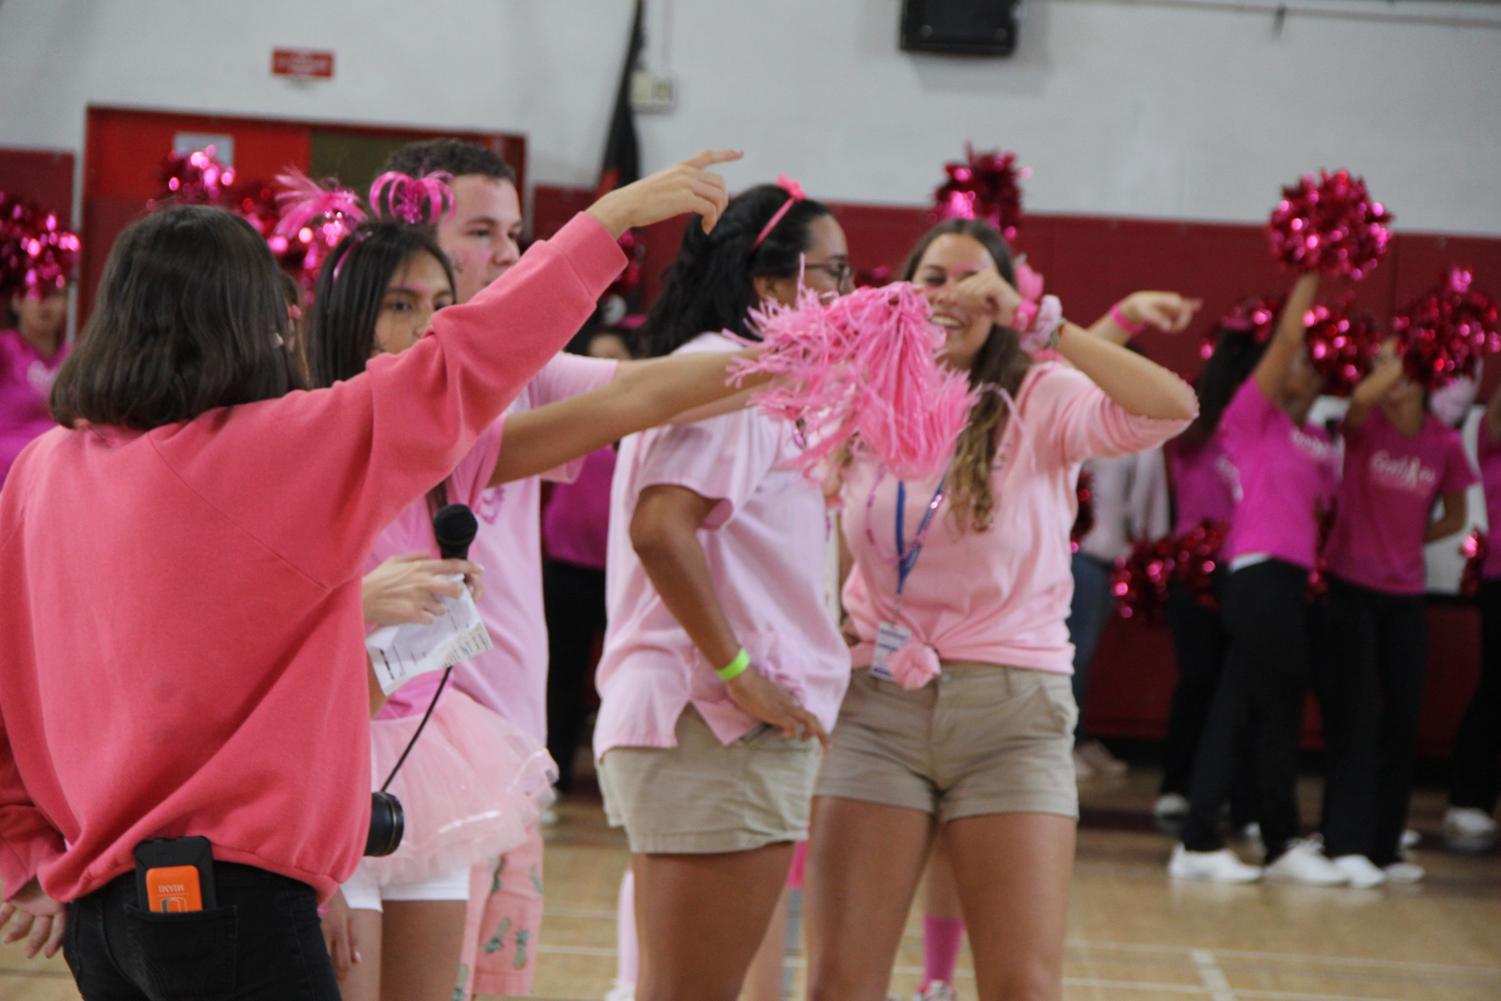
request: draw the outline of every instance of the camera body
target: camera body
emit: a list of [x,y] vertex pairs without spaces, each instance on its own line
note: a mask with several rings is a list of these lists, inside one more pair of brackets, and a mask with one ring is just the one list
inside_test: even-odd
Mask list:
[[376,790],[372,795],[371,814],[364,855],[371,857],[383,857],[394,853],[400,846],[404,832],[404,812],[398,799],[391,793]]

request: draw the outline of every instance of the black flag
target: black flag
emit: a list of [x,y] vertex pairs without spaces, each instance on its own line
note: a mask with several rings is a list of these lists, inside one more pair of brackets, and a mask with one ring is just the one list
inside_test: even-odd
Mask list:
[[632,79],[644,44],[643,19],[643,0],[636,0],[625,61],[621,73],[598,185],[598,194],[603,194],[613,189],[633,182],[640,177],[639,146],[631,100]]

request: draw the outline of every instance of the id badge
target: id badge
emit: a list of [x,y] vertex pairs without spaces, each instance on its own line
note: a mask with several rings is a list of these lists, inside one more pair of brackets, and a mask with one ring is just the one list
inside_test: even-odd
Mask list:
[[874,657],[870,670],[875,677],[888,681],[895,680],[888,667],[890,657],[909,643],[912,635],[910,630],[891,622],[882,622],[879,627],[876,639]]

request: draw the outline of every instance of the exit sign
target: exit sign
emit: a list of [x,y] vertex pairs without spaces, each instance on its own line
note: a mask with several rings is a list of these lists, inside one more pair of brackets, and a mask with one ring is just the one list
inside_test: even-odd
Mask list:
[[331,79],[334,74],[334,52],[321,50],[293,49],[273,49],[272,60],[272,75],[307,79]]

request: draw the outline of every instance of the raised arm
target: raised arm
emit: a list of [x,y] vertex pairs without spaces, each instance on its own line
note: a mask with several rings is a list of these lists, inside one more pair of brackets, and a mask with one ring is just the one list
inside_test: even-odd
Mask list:
[[1394,341],[1387,339],[1381,347],[1372,370],[1352,391],[1351,400],[1343,419],[1343,424],[1350,429],[1358,429],[1363,425],[1372,408],[1380,404],[1381,400],[1400,382],[1403,376],[1403,363],[1396,353]]
[[727,369],[733,358],[749,356],[750,352],[719,353],[692,353],[623,364],[616,378],[600,389],[505,418],[504,442],[490,481],[492,486],[543,473],[636,432],[661,424],[684,412],[704,408],[744,392],[729,383]]
[[1289,370],[1298,353],[1305,349],[1305,315],[1315,302],[1319,286],[1319,275],[1314,272],[1305,272],[1296,279],[1279,316],[1271,342],[1251,375],[1264,396],[1275,401],[1280,397]]

